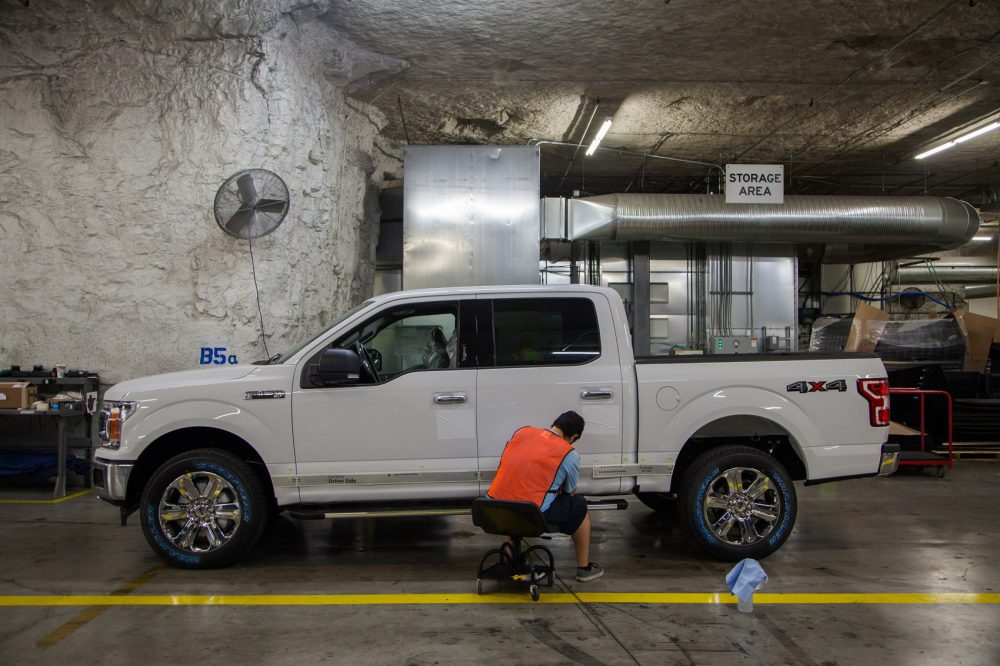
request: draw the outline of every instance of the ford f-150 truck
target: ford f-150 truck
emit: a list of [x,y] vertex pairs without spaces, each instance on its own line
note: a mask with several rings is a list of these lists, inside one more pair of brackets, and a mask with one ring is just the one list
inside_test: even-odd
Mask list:
[[592,497],[632,494],[656,510],[674,504],[692,539],[713,557],[725,560],[765,556],[778,549],[791,533],[798,510],[793,480],[816,482],[894,472],[898,448],[886,444],[889,419],[888,383],[882,362],[873,355],[769,354],[633,358],[625,307],[616,292],[607,288],[567,285],[460,288],[396,292],[367,300],[303,344],[268,363],[186,371],[126,381],[107,389],[99,415],[101,445],[94,457],[91,480],[100,497],[121,507],[122,523],[137,509],[146,538],[157,553],[176,566],[198,568],[225,566],[238,560],[255,544],[269,516],[285,508],[299,516],[363,516],[461,513],[487,491],[507,439],[522,425],[548,426],[558,414],[573,409],[584,416],[587,428],[576,447],[582,457],[578,491]]

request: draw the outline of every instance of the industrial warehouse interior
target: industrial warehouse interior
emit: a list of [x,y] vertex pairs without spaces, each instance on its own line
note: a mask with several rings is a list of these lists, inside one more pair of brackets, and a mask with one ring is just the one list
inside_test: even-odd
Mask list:
[[0,0],[0,647],[0,664],[166,664],[189,659],[254,664],[805,664],[1000,664],[1000,128],[1000,0],[809,0],[805,2],[346,0]]

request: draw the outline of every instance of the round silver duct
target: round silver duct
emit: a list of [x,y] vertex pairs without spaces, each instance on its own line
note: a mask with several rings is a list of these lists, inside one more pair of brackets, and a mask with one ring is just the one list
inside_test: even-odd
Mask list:
[[997,268],[989,266],[947,265],[934,264],[932,268],[925,265],[901,267],[895,272],[892,282],[899,284],[934,284],[938,282],[945,284],[995,284],[997,277]]
[[964,288],[964,295],[967,300],[983,298],[997,298],[998,290],[995,284],[992,285],[968,286]]
[[806,246],[824,245],[822,260],[826,263],[851,263],[901,258],[960,246],[973,237],[979,226],[979,215],[971,205],[953,198],[926,197],[786,196],[783,204],[726,204],[722,195],[662,194],[612,194],[571,200],[568,209],[569,235],[572,240],[658,240],[795,244]]

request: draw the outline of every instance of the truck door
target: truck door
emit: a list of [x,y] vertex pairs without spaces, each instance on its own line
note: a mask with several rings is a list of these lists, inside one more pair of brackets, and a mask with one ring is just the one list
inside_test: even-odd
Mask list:
[[300,363],[292,406],[293,436],[298,473],[295,481],[303,502],[408,500],[476,497],[478,493],[476,435],[476,361],[463,358],[460,319],[462,303],[475,304],[472,298],[393,303],[323,347],[351,348],[368,357],[375,372],[362,371],[359,383],[329,388],[310,384],[309,365],[317,363],[322,348]]
[[492,360],[481,360],[477,388],[478,401],[477,420],[480,471],[483,477],[482,491],[486,491],[507,441],[518,428],[527,425],[548,428],[560,413],[571,410],[581,413],[586,422],[584,434],[575,445],[581,456],[581,472],[578,487],[580,493],[611,494],[620,490],[620,477],[594,478],[594,466],[621,464],[623,450],[622,375],[609,305],[602,294],[589,294],[528,298],[514,294],[509,297],[496,295],[484,296],[492,306],[492,327],[495,346]]

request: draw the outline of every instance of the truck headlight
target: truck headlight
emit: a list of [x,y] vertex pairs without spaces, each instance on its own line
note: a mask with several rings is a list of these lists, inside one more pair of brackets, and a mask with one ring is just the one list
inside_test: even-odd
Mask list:
[[136,411],[137,403],[132,401],[103,400],[98,416],[98,434],[102,442],[102,446],[116,448],[120,446],[122,424]]

